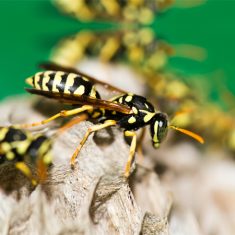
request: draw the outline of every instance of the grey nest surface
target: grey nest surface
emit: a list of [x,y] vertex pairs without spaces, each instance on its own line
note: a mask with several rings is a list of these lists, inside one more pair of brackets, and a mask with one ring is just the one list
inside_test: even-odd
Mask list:
[[[148,213],[139,206],[130,187],[129,182],[123,175],[129,152],[129,146],[124,140],[122,131],[114,127],[99,132],[88,139],[76,162],[75,169],[71,169],[69,161],[74,150],[91,124],[90,122],[83,122],[74,126],[56,138],[53,147],[53,165],[49,170],[48,180],[34,188],[28,180],[10,163],[0,166],[0,234],[167,234],[168,227],[167,218],[168,195],[163,189],[159,195],[160,185],[157,175],[153,172],[145,172],[141,180],[131,179],[133,187],[137,188],[139,200],[146,201],[147,206],[156,207],[156,214]],[[1,126],[17,123],[31,122],[45,118],[41,111],[35,108],[37,102],[24,98],[11,98],[0,105],[1,115]],[[56,125],[49,125],[40,130],[32,131],[41,131],[49,135]],[[43,101],[39,106],[41,108],[51,104]],[[156,197],[150,202],[148,197]],[[135,163],[133,163],[132,172],[135,168]]]
[[[231,235],[235,234],[235,165],[232,157],[221,149],[201,148],[189,139],[181,141],[171,136],[164,142],[159,150],[153,150],[149,139],[147,137],[144,143],[144,160],[137,154],[132,166],[130,179],[126,179],[123,175],[129,152],[129,146],[124,139],[122,131],[116,127],[109,128],[91,135],[78,156],[74,170],[70,166],[70,158],[87,130],[93,123],[87,121],[75,125],[54,139],[53,152],[53,164],[49,171],[49,176],[44,183],[34,188],[26,177],[16,170],[11,163],[0,165],[0,234],[49,235],[94,234],[135,235],[139,234],[204,235]],[[3,101],[0,105],[0,126],[7,126],[17,123],[28,123],[41,120],[64,108],[53,102],[43,99],[34,99],[27,97],[14,97]],[[59,120],[32,132],[41,132],[49,136],[61,125]]]

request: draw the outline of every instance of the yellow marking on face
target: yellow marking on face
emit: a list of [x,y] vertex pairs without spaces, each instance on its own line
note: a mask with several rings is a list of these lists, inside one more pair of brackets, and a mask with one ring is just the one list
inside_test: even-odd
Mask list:
[[119,99],[119,103],[121,103],[121,105],[123,101],[123,97],[120,97]]
[[145,106],[148,110],[149,107],[147,103],[145,103]]
[[85,92],[85,86],[84,85],[80,85],[75,91],[74,94],[81,95],[83,95]]
[[156,113],[152,113],[145,110],[140,110],[140,112],[146,113],[145,117],[144,118],[144,122],[146,123],[150,121],[155,114]]
[[117,112],[116,111],[112,111],[112,115],[116,115]]
[[132,116],[132,117],[129,118],[128,121],[129,124],[132,124],[136,122],[136,118]]
[[155,144],[159,142],[157,135],[158,129],[158,122],[157,120],[154,124],[154,133],[153,140],[155,143]]
[[125,98],[126,103],[127,102],[130,102],[132,100],[133,96],[129,95]]
[[1,128],[0,131],[0,141],[4,139],[9,129],[7,128]]
[[70,94],[69,88],[72,86],[73,86],[75,77],[77,77],[77,74],[71,73],[70,73],[67,78],[66,81],[64,92],[64,93],[69,94]]
[[15,154],[12,152],[10,151],[6,153],[6,156],[7,160],[11,161],[12,160],[15,158]]
[[38,83],[39,79],[40,81],[40,76],[42,73],[43,72],[39,72],[35,74],[34,79],[35,88],[37,89],[41,89]]
[[57,84],[58,86],[61,82],[62,78],[61,76],[65,73],[63,72],[59,72],[61,71],[57,72],[56,72],[53,83],[52,91],[55,92],[59,92],[58,87],[57,89]]
[[46,84],[49,82],[50,78],[49,75],[53,72],[51,71],[46,71],[44,74],[43,80],[42,83],[42,89],[45,91],[49,91],[49,90]]
[[138,112],[137,108],[133,106],[132,109],[132,110],[134,114],[138,114]]

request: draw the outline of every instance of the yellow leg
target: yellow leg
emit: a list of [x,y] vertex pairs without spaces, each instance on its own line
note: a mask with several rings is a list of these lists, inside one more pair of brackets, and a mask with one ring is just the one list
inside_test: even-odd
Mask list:
[[37,161],[37,173],[38,183],[43,183],[47,178],[47,173],[48,165],[44,163],[42,159],[41,159]]
[[132,131],[125,131],[124,135],[128,137],[132,137],[132,139],[130,149],[128,160],[125,167],[125,172],[124,176],[127,178],[129,177],[130,173],[131,166],[134,156],[136,148],[136,144],[137,140],[136,133]]
[[102,124],[95,125],[89,128],[79,145],[76,149],[71,158],[70,163],[71,167],[73,168],[75,164],[75,161],[81,149],[85,143],[91,133],[95,132],[102,129],[107,128],[105,127],[116,125],[116,121],[112,120],[108,120],[106,121]]
[[47,119],[43,120],[42,121],[29,124],[23,124],[17,125],[17,127],[22,128],[28,128],[43,125],[52,121],[60,117],[65,117],[70,116],[83,112],[87,110],[89,110],[93,109],[93,106],[87,105],[82,106],[82,107],[70,110],[63,110],[58,113]]
[[32,173],[28,166],[23,162],[17,162],[15,165],[16,168],[20,171],[28,178],[32,181],[31,182],[34,186],[37,185],[37,181],[33,178]]

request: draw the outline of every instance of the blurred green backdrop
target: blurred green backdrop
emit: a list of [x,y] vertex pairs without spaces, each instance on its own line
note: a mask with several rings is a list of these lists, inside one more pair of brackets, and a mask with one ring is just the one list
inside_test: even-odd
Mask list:
[[[0,99],[13,94],[24,93],[24,78],[37,71],[36,65],[41,61],[45,61],[48,57],[51,49],[62,37],[78,32],[82,28],[88,28],[106,27],[111,25],[94,23],[90,24],[82,24],[75,20],[59,13],[51,4],[49,0],[0,0],[0,15],[1,25],[0,50],[1,54],[0,61]],[[213,86],[212,95],[216,98],[218,75],[215,82],[214,74],[220,70],[219,78],[222,83],[226,83],[231,91],[235,94],[235,70],[234,61],[235,48],[234,44],[235,40],[235,28],[234,24],[235,18],[235,0],[208,0],[203,6],[187,9],[181,9],[173,8],[157,17],[153,25],[157,35],[164,37],[169,42],[175,44],[192,44],[197,45],[206,49],[208,53],[208,58],[203,62],[199,62],[191,60],[179,58],[172,58],[170,61],[170,67],[180,70],[187,74],[206,74],[208,79]]]

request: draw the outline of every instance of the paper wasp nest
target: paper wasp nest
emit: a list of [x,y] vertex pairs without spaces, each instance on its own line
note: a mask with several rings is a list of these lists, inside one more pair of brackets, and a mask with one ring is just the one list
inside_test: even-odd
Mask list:
[[[124,141],[123,134],[118,128],[112,128],[99,132],[88,140],[78,158],[78,162],[74,170],[70,169],[69,160],[74,150],[89,126],[94,125],[89,122],[82,122],[55,138],[53,150],[54,162],[47,181],[34,189],[28,180],[10,164],[0,165],[0,234],[93,234],[181,234],[234,234],[234,213],[235,203],[234,199],[235,173],[234,163],[224,159],[215,158],[214,153],[205,154],[205,158],[201,158],[202,153],[190,143],[184,142],[173,145],[170,140],[165,143],[160,150],[155,151],[147,147],[147,138],[145,151],[147,155],[132,175],[128,183],[123,176],[123,173],[129,150],[128,144]],[[35,101],[26,97],[21,98],[17,97],[7,100],[0,105],[1,118],[0,122],[2,126],[12,123],[22,123],[40,120],[45,117],[42,113],[55,113],[58,106],[45,100]],[[57,128],[57,122],[40,130],[49,135]],[[134,162],[132,170],[137,168]]]

